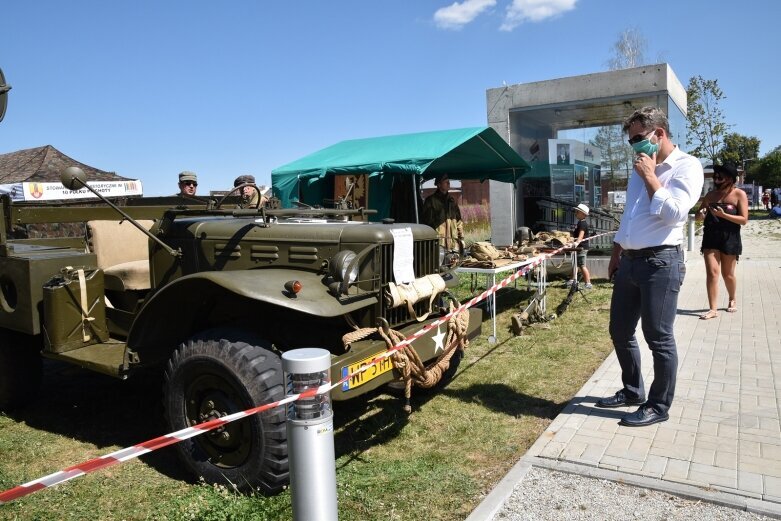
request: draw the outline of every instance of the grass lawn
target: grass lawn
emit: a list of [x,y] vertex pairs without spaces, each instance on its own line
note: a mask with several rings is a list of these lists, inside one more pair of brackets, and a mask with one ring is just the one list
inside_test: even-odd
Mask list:
[[[519,459],[611,351],[607,328],[611,284],[599,283],[587,295],[589,303],[577,294],[566,313],[551,322],[527,329],[517,338],[509,332],[510,316],[531,297],[525,289],[503,289],[498,295],[498,343],[491,345],[486,342],[491,326],[488,320],[483,323],[483,336],[469,346],[453,381],[438,393],[413,389],[412,415],[402,412],[403,399],[381,391],[335,406],[335,436],[339,515],[341,520],[462,520]],[[133,379],[123,382],[58,364],[47,364],[42,395],[31,407],[12,416],[0,415],[0,491],[107,453],[163,434],[159,386],[151,381]],[[170,447],[0,506],[0,520],[100,519],[105,520],[286,520],[292,518],[289,490],[275,497],[237,495],[226,489],[194,482],[182,469]],[[559,280],[548,291],[548,312],[552,312],[567,294]],[[468,284],[464,280],[458,297],[468,297]]]

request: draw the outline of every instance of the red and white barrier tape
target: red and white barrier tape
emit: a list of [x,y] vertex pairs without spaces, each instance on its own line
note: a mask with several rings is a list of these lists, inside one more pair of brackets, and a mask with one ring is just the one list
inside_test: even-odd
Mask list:
[[[455,315],[470,308],[516,280],[547,259],[573,246],[569,244],[550,252],[535,257],[506,278],[452,311],[427,325],[420,330],[376,357],[367,365],[352,373],[342,377],[339,381],[284,398],[280,400],[199,424],[90,460],[26,483],[0,493],[0,505],[4,504],[42,489],[51,487],[106,467],[135,458],[153,451],[199,435],[237,420],[275,408],[301,399],[305,399],[329,392],[354,376],[361,373],[423,336],[434,328],[444,324]],[[616,232],[609,232],[587,238],[589,240]]]

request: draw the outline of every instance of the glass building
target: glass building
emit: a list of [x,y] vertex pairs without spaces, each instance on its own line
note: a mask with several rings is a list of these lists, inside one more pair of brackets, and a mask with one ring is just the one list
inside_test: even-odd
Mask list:
[[657,106],[668,114],[672,142],[684,145],[686,137],[686,91],[668,64],[657,64],[643,67],[492,88],[487,91],[487,122],[525,159],[532,165],[532,171],[520,179],[511,191],[504,183],[492,183],[490,192],[491,208],[492,241],[498,245],[511,244],[515,228],[519,226],[556,227],[546,216],[547,200],[562,201],[575,204],[582,201],[592,207],[605,204],[610,190],[620,190],[625,186],[633,155],[621,130],[622,122],[637,109],[647,106]]

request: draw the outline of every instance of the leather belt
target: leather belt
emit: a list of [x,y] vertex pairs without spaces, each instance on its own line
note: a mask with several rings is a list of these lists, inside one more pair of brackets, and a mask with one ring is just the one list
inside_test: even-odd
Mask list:
[[670,251],[674,250],[680,252],[681,250],[681,245],[663,245],[633,250],[622,250],[622,254],[630,258],[642,258],[653,257],[657,253],[665,251]]

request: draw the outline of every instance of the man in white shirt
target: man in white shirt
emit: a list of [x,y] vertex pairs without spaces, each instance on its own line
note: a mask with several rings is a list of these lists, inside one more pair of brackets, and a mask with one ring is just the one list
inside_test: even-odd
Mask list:
[[[677,368],[677,351],[673,329],[679,291],[685,272],[682,249],[683,229],[689,212],[701,195],[704,177],[700,161],[683,152],[671,142],[668,119],[662,110],[654,107],[645,107],[632,114],[624,124],[623,129],[637,155],[627,189],[627,203],[615,240],[608,271],[615,282],[611,304],[610,333],[622,372],[623,388],[612,396],[598,400],[595,406],[608,408],[639,405],[637,411],[624,415],[619,424],[627,426],[646,426],[669,419],[668,411],[674,396]],[[654,377],[646,402],[641,369],[641,359],[635,332],[639,319],[642,323],[643,335],[653,355]]]

